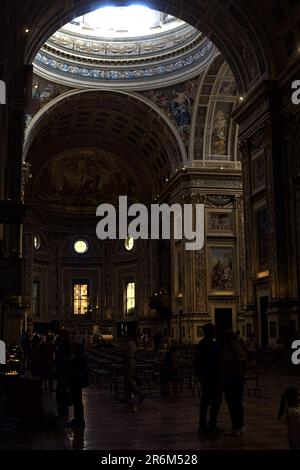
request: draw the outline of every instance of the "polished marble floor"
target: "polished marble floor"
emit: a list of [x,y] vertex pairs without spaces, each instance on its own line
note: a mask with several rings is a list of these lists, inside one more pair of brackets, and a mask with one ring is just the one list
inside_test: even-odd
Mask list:
[[[98,389],[94,386],[89,387],[84,393],[84,400],[86,416],[86,426],[84,430],[72,430],[67,428],[64,422],[58,422],[55,430],[32,432],[18,432],[12,423],[1,423],[0,428],[0,450],[7,449],[59,450],[66,449],[99,450],[238,450],[275,450],[288,449],[285,425],[284,421],[279,423],[277,419],[278,402],[283,391],[289,386],[300,386],[300,379],[291,377],[283,377],[267,376],[260,379],[263,398],[245,395],[245,432],[241,438],[233,438],[222,436],[205,438],[198,436],[197,431],[199,399],[190,395],[187,391],[178,397],[163,398],[158,396],[147,397],[143,405],[136,408],[128,404],[120,403],[112,398],[109,389]],[[229,418],[225,402],[223,402],[219,418],[219,425],[226,430],[230,427]]]

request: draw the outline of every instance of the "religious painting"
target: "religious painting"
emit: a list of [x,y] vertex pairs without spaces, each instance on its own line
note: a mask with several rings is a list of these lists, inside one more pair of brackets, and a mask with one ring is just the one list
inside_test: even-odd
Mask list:
[[96,209],[101,202],[117,204],[119,195],[127,194],[129,201],[136,201],[138,198],[137,186],[131,170],[126,163],[107,152],[90,149],[78,149],[61,154],[45,165],[41,172],[37,176],[34,191],[38,199],[52,204],[82,208],[83,207]]
[[167,116],[171,119],[178,129],[181,137],[185,145],[188,146],[189,141],[193,108],[196,96],[198,80],[194,79],[173,87],[166,88],[160,89],[162,90],[148,91],[143,93],[145,97],[149,99],[160,108],[162,109]]
[[235,82],[232,80],[224,80],[221,85],[220,90],[220,94],[222,95],[231,96],[235,96],[237,91]]
[[30,103],[26,110],[26,127],[28,126],[33,118],[45,105],[53,100],[65,92],[69,90],[69,88],[63,85],[59,85],[48,81],[35,75],[33,76],[32,97]]
[[230,122],[230,117],[233,106],[233,103],[225,102],[218,102],[216,106],[215,113],[213,121],[212,130],[212,134],[211,153],[214,155],[228,155],[229,128]]
[[219,233],[223,235],[226,234],[233,234],[233,222],[232,213],[228,212],[209,212],[207,215],[207,232],[210,233]]
[[258,272],[264,272],[269,270],[269,264],[268,233],[268,229],[267,212],[266,208],[262,208],[257,210],[255,214],[256,237],[257,243],[256,241],[257,249],[257,258]]
[[211,248],[211,287],[213,291],[230,291],[234,290],[234,263],[233,248],[222,247],[218,248]]
[[265,187],[265,164],[264,155],[262,154],[254,159],[252,162],[252,177],[253,191],[257,191]]

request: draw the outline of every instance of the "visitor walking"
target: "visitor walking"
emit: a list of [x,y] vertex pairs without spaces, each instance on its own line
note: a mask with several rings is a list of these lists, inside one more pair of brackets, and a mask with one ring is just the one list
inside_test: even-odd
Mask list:
[[137,347],[134,333],[130,334],[129,332],[124,348],[124,363],[125,367],[124,371],[125,385],[125,401],[130,401],[133,395],[138,395],[140,403],[142,403],[145,397],[142,391],[138,386],[136,382],[137,378],[137,372],[136,355]]

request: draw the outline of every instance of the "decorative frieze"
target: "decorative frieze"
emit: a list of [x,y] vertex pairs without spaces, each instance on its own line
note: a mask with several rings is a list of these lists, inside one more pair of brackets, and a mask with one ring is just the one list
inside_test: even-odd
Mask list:
[[221,195],[218,194],[214,195],[206,195],[206,206],[211,207],[217,207],[226,208],[233,207],[235,197],[233,196]]

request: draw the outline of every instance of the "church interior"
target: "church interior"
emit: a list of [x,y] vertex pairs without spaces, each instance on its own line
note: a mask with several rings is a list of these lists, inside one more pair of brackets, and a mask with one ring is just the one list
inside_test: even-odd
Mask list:
[[[0,79],[4,86],[6,100],[0,107],[0,317],[0,383],[0,449],[66,450],[71,449],[137,449],[277,450],[290,448],[285,423],[277,421],[277,408],[284,389],[300,387],[300,367],[292,363],[293,345],[300,337],[300,107],[292,101],[293,83],[300,80],[300,2],[296,0],[239,1],[235,0],[155,0],[140,4],[128,1],[54,0],[2,0],[0,7]],[[211,323],[215,329],[215,344],[223,343],[231,330],[248,363],[243,374],[245,431],[235,439],[197,432],[199,403],[205,394],[205,386],[195,371],[195,354]],[[186,250],[184,239],[136,239],[129,234],[101,241],[96,235],[97,208],[101,203],[117,206],[122,195],[132,204],[204,207],[204,244],[200,250]],[[82,385],[85,425],[68,428],[63,420],[51,425],[51,414],[64,418],[57,401],[60,385],[58,352],[66,339],[85,348],[90,386]],[[226,389],[218,419],[221,427],[229,427],[232,414]],[[133,381],[137,390],[126,403],[126,386]],[[31,421],[30,431],[24,433],[24,423]],[[74,410],[79,398],[71,393]],[[75,346],[75,361],[83,359]]]

